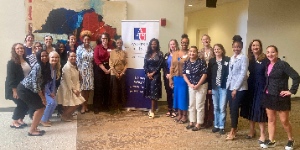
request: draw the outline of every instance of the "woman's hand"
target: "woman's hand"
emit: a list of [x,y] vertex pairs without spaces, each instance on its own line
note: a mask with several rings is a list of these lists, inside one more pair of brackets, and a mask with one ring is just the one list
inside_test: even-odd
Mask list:
[[170,88],[173,89],[174,88],[174,84],[173,83],[169,83]]
[[73,88],[72,92],[78,97],[80,94],[81,93],[77,90],[74,90]]
[[236,92],[238,92],[234,89],[231,94],[233,101],[236,97]]
[[188,84],[189,87],[193,89],[194,89],[195,85],[191,84]]
[[41,98],[42,100],[43,105],[47,106],[45,105],[47,105],[46,98],[44,97]]
[[13,93],[13,98],[18,99],[20,98],[18,97],[16,88],[14,88],[12,89]]
[[147,77],[151,80],[153,79],[153,76],[154,72],[150,73],[147,73]]
[[54,99],[55,98],[55,94],[53,93],[51,93],[50,96],[51,97]]
[[212,94],[212,90],[208,90],[207,94],[208,92],[208,94]]
[[281,91],[280,94],[281,97],[291,96],[289,95],[293,94],[289,91]]
[[166,74],[166,78],[169,79],[170,75],[171,74]]

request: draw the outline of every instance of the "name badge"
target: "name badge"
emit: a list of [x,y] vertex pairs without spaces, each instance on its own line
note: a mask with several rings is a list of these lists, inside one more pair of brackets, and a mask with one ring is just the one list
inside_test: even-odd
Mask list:
[[166,56],[165,59],[168,59],[168,56]]
[[109,52],[113,51],[111,49],[107,49],[108,53]]
[[226,67],[228,64],[228,62],[225,61],[224,64]]
[[186,74],[190,74],[190,70],[186,70]]

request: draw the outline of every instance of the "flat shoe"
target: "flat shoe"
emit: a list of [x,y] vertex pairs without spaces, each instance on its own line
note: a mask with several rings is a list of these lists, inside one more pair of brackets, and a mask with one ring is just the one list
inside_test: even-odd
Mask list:
[[199,131],[201,129],[199,128],[195,126],[195,127],[192,128],[192,131]]
[[24,127],[28,126],[28,124],[24,123],[20,125]]
[[22,125],[18,126],[12,125],[10,125],[11,128],[20,129],[24,128],[23,127]]
[[231,135],[227,135],[226,140],[234,140],[235,138],[235,136]]
[[45,133],[40,132],[37,134],[33,134],[29,132],[28,131],[28,136],[41,136]]
[[192,125],[188,124],[190,125],[186,126],[186,130],[187,128],[188,130],[194,128],[196,126]]

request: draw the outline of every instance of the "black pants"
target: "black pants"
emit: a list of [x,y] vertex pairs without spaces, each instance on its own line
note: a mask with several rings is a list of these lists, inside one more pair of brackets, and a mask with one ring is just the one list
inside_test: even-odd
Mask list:
[[173,108],[173,90],[174,89],[170,88],[169,83],[169,78],[168,80],[164,74],[164,83],[167,96],[167,97],[168,108],[169,110]]
[[28,110],[28,107],[26,103],[20,99],[13,99],[14,103],[17,105],[15,109],[14,110],[12,118],[13,120],[24,119],[25,116]]
[[227,90],[227,98],[229,102],[230,112],[231,123],[231,127],[236,129],[238,124],[239,110],[241,103],[244,97],[245,97],[246,91],[237,91],[236,94],[236,98],[234,99],[233,100],[231,95],[232,91],[231,90]]
[[111,108],[114,109],[123,109],[121,108],[125,107],[127,100],[126,95],[125,78],[126,78],[124,74],[119,80],[115,75],[111,75],[110,84],[110,90]]
[[[109,98],[110,80],[110,74],[105,74],[99,66],[95,65],[94,66],[94,90],[93,105],[94,109],[99,109],[97,110],[104,109],[109,109],[110,103]],[[109,69],[109,67],[108,63],[104,64],[104,65],[106,69]]]

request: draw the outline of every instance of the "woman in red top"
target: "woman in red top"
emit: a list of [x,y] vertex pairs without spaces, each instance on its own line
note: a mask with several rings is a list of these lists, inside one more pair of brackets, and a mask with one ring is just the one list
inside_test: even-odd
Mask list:
[[111,50],[109,46],[110,37],[108,33],[103,33],[97,42],[97,45],[94,50],[94,64],[95,62],[94,69],[94,94],[93,103],[94,109],[94,113],[97,114],[99,113],[100,107],[105,110],[107,111],[109,108],[109,96],[110,76],[110,72],[109,61],[110,55],[109,51],[111,51]]

